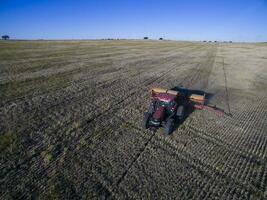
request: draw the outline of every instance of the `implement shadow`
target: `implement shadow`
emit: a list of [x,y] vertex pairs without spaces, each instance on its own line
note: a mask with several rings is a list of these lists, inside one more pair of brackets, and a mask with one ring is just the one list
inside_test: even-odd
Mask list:
[[205,94],[205,100],[204,104],[209,104],[211,100],[214,95],[213,93],[207,93],[201,90],[191,90],[186,88],[180,87],[174,87],[170,89],[178,92],[184,96],[187,102],[184,102],[185,106],[184,117],[182,120],[176,120],[175,127],[174,126],[174,131],[178,129],[180,125],[182,125],[186,120],[196,109],[193,103],[188,100],[190,95],[195,94],[204,96]]

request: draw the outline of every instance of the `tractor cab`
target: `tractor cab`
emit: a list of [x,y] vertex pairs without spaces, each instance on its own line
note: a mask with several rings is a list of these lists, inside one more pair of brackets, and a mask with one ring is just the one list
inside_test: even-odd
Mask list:
[[151,104],[150,113],[152,114],[151,119],[150,121],[152,126],[160,126],[160,125],[165,118],[173,114],[174,111],[177,106],[176,100],[176,96],[175,96],[171,94],[164,93],[160,93],[154,96]]
[[173,95],[174,94],[163,93],[159,93],[153,96],[152,104],[154,104],[154,110],[156,111],[165,110],[163,111],[168,113],[166,114],[172,114],[175,109],[177,105],[176,99],[177,101],[177,96]]

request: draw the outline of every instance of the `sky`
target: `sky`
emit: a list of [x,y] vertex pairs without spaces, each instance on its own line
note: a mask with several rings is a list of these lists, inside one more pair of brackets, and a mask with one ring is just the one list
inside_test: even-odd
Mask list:
[[256,42],[267,41],[267,0],[0,0],[0,35],[8,34],[12,39],[93,39],[112,38],[135,39],[141,39],[146,36],[152,39],[157,39],[161,37],[165,39],[180,40],[200,40],[237,41]]

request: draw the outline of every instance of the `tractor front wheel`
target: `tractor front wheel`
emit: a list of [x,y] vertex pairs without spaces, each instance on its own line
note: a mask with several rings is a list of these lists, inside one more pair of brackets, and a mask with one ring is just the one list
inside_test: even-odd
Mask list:
[[143,120],[142,125],[144,129],[148,129],[149,127],[150,114],[147,112],[143,114],[145,115],[144,116]]
[[168,120],[165,127],[165,132],[168,136],[169,135],[173,132],[174,128],[174,118],[173,120],[172,118]]

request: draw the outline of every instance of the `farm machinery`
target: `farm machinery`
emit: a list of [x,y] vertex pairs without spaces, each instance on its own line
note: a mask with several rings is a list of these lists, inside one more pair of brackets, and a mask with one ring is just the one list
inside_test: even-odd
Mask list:
[[218,109],[214,106],[205,105],[205,99],[206,93],[200,94],[194,94],[194,92],[187,89],[180,88],[178,91],[174,90],[170,90],[159,88],[153,88],[151,91],[151,101],[147,112],[144,113],[143,126],[146,129],[156,129],[162,126],[165,127],[165,133],[169,135],[173,132],[175,125],[183,122],[187,114],[191,111],[195,109],[201,110],[204,109],[216,111],[220,114],[224,114],[224,112]]

